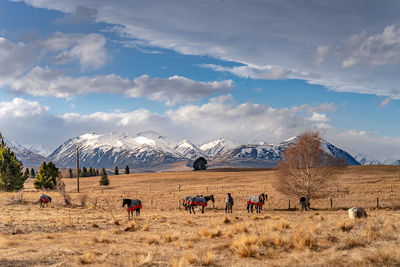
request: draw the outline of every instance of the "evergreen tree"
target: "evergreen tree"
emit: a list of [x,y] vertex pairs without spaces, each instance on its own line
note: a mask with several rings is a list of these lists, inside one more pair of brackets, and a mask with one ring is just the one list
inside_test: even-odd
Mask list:
[[96,176],[99,176],[99,171],[100,170],[96,169]]
[[125,168],[125,174],[129,174],[129,167],[128,164]]
[[86,167],[83,167],[82,172],[82,177],[87,177],[88,176],[88,172]]
[[29,168],[26,168],[24,173],[24,177],[25,179],[29,178]]
[[69,178],[73,178],[73,173],[71,168],[68,168],[69,176]]
[[3,137],[0,132],[0,190],[9,191],[19,190],[19,189],[23,188],[24,183],[26,179],[23,173],[23,166],[21,162],[19,162],[14,153],[10,148],[6,147]]
[[35,170],[32,168],[31,167],[30,174],[31,178],[35,178]]
[[119,175],[119,171],[117,165],[114,170],[114,175]]
[[46,162],[43,162],[39,169],[39,170],[34,181],[34,185],[36,189],[52,189],[55,187],[56,183],[56,179],[58,176],[58,169],[53,162],[49,162],[47,165]]
[[101,173],[101,178],[99,182],[100,185],[109,185],[109,181],[108,176],[104,168],[102,168]]
[[92,167],[89,167],[88,174],[89,177],[94,176],[93,169]]

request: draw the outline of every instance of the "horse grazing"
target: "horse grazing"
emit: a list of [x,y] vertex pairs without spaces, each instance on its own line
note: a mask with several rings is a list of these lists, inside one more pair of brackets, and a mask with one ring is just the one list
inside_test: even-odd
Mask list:
[[204,210],[207,205],[207,202],[210,200],[214,202],[215,202],[213,194],[209,196],[201,197],[191,197],[189,200],[189,205],[188,207],[191,214],[193,210],[194,215],[195,214],[194,207],[197,206],[202,206],[202,213],[204,213]]
[[123,208],[126,204],[127,208],[126,209],[128,213],[128,219],[130,219],[131,215],[133,218],[133,211],[136,211],[136,216],[140,215],[140,209],[142,208],[142,204],[141,200],[137,199],[123,199],[123,203],[122,206]]
[[40,206],[40,208],[45,207],[45,205],[47,206],[50,201],[51,204],[51,199],[52,201],[51,197],[44,194],[41,194],[39,198],[38,202]]
[[230,193],[229,192],[227,198],[226,196],[225,204],[226,204],[225,208],[225,212],[228,213],[232,213],[232,208],[234,204],[234,202],[233,198],[232,198]]
[[265,194],[263,193],[258,196],[251,196],[248,198],[247,205],[247,209],[249,213],[251,207],[251,213],[253,213],[253,207],[254,205],[257,213],[261,213],[262,209],[262,207],[267,199],[268,199],[268,196]]
[[304,210],[309,210],[310,208],[310,203],[307,197],[301,197],[300,200],[301,213]]

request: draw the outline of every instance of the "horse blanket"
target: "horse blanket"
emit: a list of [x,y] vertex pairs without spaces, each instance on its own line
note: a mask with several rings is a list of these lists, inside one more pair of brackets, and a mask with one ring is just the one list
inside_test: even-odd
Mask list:
[[40,201],[44,203],[48,203],[50,199],[50,197],[44,194],[42,194],[39,199]]
[[130,211],[132,212],[138,209],[142,209],[142,205],[141,200],[137,199],[131,199],[131,204],[126,206],[128,207],[125,209],[129,212]]
[[206,207],[207,206],[207,202],[205,198],[203,197],[191,197],[188,202],[189,202],[190,205],[202,206]]
[[248,199],[247,204],[252,204],[256,206],[262,207],[265,204],[262,202],[260,202],[260,200],[258,196],[250,196]]

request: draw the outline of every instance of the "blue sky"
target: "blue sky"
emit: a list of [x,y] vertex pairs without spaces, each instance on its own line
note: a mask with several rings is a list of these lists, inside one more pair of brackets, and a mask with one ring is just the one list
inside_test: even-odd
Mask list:
[[398,84],[400,73],[400,4],[396,1],[336,1],[334,5],[329,1],[286,2],[282,1],[115,1],[77,1],[26,0],[26,1],[0,1],[0,130],[8,139],[24,144],[38,144],[51,151],[67,139],[88,132],[100,132],[121,131],[133,134],[147,130],[154,130],[178,140],[185,138],[199,144],[218,137],[229,137],[240,143],[257,141],[278,142],[306,131],[320,131],[322,137],[355,155],[362,154],[374,159],[383,160],[400,157],[400,127],[398,123],[400,91]]

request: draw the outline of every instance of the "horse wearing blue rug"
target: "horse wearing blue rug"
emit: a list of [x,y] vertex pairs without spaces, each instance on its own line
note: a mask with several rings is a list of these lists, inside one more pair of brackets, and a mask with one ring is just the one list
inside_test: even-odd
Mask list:
[[257,213],[261,213],[262,207],[267,199],[269,197],[265,194],[263,193],[258,196],[251,196],[248,198],[247,205],[247,209],[249,213],[251,207],[251,213],[253,213],[253,207],[254,205]]
[[128,219],[130,219],[131,215],[133,218],[133,211],[136,211],[136,216],[140,215],[140,209],[142,209],[142,204],[141,200],[137,199],[123,199],[123,203],[122,206],[123,208],[126,204],[127,208],[126,209],[128,213]]
[[51,199],[52,201],[51,197],[44,194],[41,194],[39,198],[38,202],[40,206],[40,208],[44,207],[45,205],[47,206],[50,201],[51,204]]
[[194,215],[195,214],[194,207],[197,206],[201,206],[202,208],[202,213],[204,213],[204,210],[207,205],[207,202],[210,200],[214,202],[215,202],[213,194],[209,196],[201,197],[191,197],[189,200],[189,210],[191,214],[193,210]]

